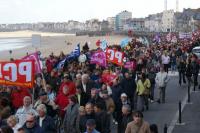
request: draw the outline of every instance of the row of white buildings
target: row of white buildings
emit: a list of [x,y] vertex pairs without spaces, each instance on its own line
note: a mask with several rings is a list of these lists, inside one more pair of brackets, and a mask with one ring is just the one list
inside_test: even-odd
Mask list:
[[184,9],[183,12],[176,12],[173,10],[166,10],[161,13],[153,14],[145,18],[132,18],[132,13],[127,11],[123,11],[119,13],[114,17],[108,17],[106,20],[100,21],[98,19],[94,19],[88,20],[84,23],[76,21],[71,20],[67,22],[62,22],[55,23],[51,22],[28,24],[29,23],[19,24],[0,24],[0,31],[26,30],[48,31],[63,32],[72,31],[70,32],[83,31],[126,31],[131,30],[135,31],[162,32],[180,32],[178,31],[186,32],[195,30],[200,27],[200,9]]
[[105,30],[109,29],[108,25],[108,21],[100,21],[97,19],[92,19],[85,22],[86,23],[82,23],[80,22],[71,20],[67,22],[57,22],[59,23],[47,22],[35,23],[31,24],[27,23],[17,24],[0,24],[0,31],[24,30],[29,30],[46,31],[55,31],[59,32],[74,31],[98,31]]
[[[184,32],[193,31],[199,28],[200,28],[200,9],[184,9],[183,12],[176,12],[173,10],[166,10],[161,13],[154,14],[149,16],[145,18],[132,18],[132,13],[127,11],[124,11],[116,15],[116,17],[111,19],[109,18],[107,19],[110,24],[110,25],[114,25],[114,29],[119,31],[124,30],[142,31],[157,32],[180,32],[178,31]],[[115,20],[115,22],[112,21]]]

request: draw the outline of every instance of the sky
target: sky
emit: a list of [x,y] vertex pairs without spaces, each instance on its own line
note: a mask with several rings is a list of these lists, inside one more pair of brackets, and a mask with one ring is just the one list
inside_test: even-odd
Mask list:
[[[97,18],[100,20],[106,19],[108,17],[112,17],[122,11],[126,10],[132,12],[134,18],[146,17],[150,14],[158,13],[164,11],[164,0],[0,0],[0,24],[11,23],[24,23],[47,22],[65,22],[69,20],[76,20],[82,22],[93,18]],[[200,0],[179,0],[179,11],[181,11],[185,8],[200,8]],[[176,0],[168,0],[168,9],[176,9]]]

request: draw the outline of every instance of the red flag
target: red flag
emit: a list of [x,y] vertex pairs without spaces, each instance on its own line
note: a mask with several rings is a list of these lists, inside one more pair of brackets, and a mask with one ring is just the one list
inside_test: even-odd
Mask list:
[[99,47],[101,43],[101,41],[99,39],[96,43],[96,47],[97,45]]

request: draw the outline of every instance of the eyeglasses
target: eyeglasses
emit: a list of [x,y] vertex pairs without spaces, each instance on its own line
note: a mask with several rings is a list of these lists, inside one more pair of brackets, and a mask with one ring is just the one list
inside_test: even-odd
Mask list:
[[31,123],[35,122],[33,121],[27,121],[25,122]]

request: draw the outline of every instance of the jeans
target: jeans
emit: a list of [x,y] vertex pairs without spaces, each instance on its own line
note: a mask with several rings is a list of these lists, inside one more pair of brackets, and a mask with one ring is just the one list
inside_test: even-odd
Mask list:
[[165,93],[166,87],[159,87],[159,99],[161,103],[165,103]]
[[174,72],[176,71],[176,64],[172,64],[171,67],[171,71]]
[[186,83],[185,77],[185,73],[183,72],[179,72],[179,83],[181,86],[182,82],[182,78],[183,80],[183,82]]
[[153,100],[154,100],[154,94],[155,84],[151,84],[150,93],[150,99]]
[[146,95],[139,95],[137,101],[137,110],[142,111],[144,111],[144,106],[145,104],[147,111],[149,107],[148,98],[150,96]]

